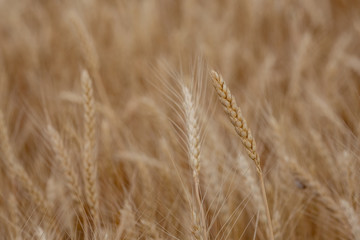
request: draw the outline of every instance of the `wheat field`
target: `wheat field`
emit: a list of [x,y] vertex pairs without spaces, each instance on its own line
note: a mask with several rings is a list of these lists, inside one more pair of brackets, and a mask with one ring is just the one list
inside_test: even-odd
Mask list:
[[77,0],[0,0],[0,239],[19,240],[133,240],[137,239],[268,240],[360,240],[360,157],[360,2],[356,0],[211,0]]

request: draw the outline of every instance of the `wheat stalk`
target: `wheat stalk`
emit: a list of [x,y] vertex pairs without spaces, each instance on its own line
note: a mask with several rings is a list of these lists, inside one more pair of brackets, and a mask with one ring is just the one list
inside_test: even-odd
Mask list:
[[79,185],[78,175],[75,172],[74,167],[68,153],[65,148],[62,140],[57,131],[53,127],[49,125],[47,131],[49,137],[51,141],[52,147],[56,154],[56,158],[62,167],[66,180],[66,184],[71,194],[72,200],[75,206],[74,206],[77,211],[80,210],[81,204],[81,189]]
[[239,154],[237,161],[239,167],[242,171],[242,175],[245,177],[245,181],[246,185],[249,189],[253,197],[253,203],[259,210],[259,220],[261,223],[266,225],[267,223],[266,209],[262,197],[261,190],[258,185],[256,177],[256,175],[253,167],[252,169],[249,163],[242,154]]
[[183,86],[183,90],[184,100],[183,105],[185,112],[185,119],[188,144],[189,159],[192,167],[195,186],[195,193],[198,206],[198,210],[200,215],[199,217],[196,213],[193,209],[193,235],[195,239],[208,239],[206,228],[206,220],[202,202],[200,196],[199,174],[200,170],[200,130],[196,114],[195,105],[193,101],[192,96],[189,90],[186,86]]
[[95,227],[99,224],[99,207],[97,179],[96,147],[95,132],[95,101],[94,99],[92,83],[87,71],[83,70],[81,78],[81,82],[83,90],[83,97],[85,113],[84,119],[85,123],[85,131],[83,151],[83,156],[84,178],[86,199],[90,209],[90,213]]
[[227,196],[224,192],[224,185],[219,183],[227,180],[221,179],[221,173],[217,167],[220,167],[219,163],[214,161],[218,161],[217,157],[206,155],[208,156],[203,157],[207,160],[203,162],[202,167],[202,172],[204,175],[207,187],[206,195],[209,200],[209,206],[214,213],[215,217],[220,219],[221,225],[221,231],[223,237],[231,235],[231,216],[232,214],[228,202]]
[[241,109],[237,106],[235,98],[232,95],[229,89],[225,83],[221,75],[219,75],[216,71],[212,70],[210,74],[213,82],[214,87],[218,95],[219,99],[223,106],[223,107],[241,140],[243,145],[245,148],[249,157],[254,161],[258,173],[260,184],[261,190],[266,211],[268,227],[269,235],[270,239],[274,240],[270,213],[268,205],[262,171],[260,162],[260,158],[256,150],[256,144],[254,139],[249,128],[245,119],[242,115]]

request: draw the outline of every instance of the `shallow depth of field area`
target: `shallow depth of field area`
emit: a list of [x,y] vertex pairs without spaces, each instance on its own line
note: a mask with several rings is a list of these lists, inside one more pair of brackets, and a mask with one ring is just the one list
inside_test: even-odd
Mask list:
[[165,240],[169,239],[236,240],[360,240],[360,235],[360,16],[360,2],[347,0],[253,0],[105,0],[0,0],[0,239],[19,240]]

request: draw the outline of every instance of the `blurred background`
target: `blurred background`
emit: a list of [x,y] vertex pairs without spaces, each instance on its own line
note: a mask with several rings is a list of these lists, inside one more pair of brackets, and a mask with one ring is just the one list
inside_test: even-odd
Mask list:
[[[185,129],[172,105],[181,108],[181,102],[164,104],[168,96],[175,102],[179,100],[166,86],[176,86],[175,78],[195,78],[207,89],[211,89],[208,71],[214,69],[220,72],[236,98],[253,132],[265,172],[270,206],[275,222],[280,223],[278,239],[355,239],[347,221],[335,214],[336,210],[312,200],[322,195],[315,191],[307,195],[298,189],[313,189],[297,178],[294,183],[282,159],[292,159],[323,186],[335,205],[342,199],[347,199],[356,213],[359,204],[357,185],[360,177],[352,171],[359,169],[360,103],[360,1],[354,0],[211,0],[77,0],[0,0],[0,108],[4,115],[12,145],[19,162],[42,191],[48,193],[51,184],[58,182],[54,189],[60,189],[61,179],[44,133],[45,126],[50,123],[59,131],[72,158],[79,164],[82,147],[83,111],[80,78],[82,70],[87,69],[93,82],[98,120],[98,135],[99,183],[101,187],[100,202],[104,230],[115,229],[120,220],[115,215],[133,211],[137,237],[130,234],[120,239],[188,239],[191,234],[191,215],[179,182],[173,178],[174,165],[178,170],[179,179],[187,179],[184,184],[191,189],[192,179],[181,131]],[[207,122],[208,135],[202,151],[205,160],[201,180],[204,196],[211,239],[251,239],[256,228],[257,206],[249,204],[247,213],[240,214],[242,200],[248,200],[252,190],[241,192],[246,175],[237,174],[234,161],[238,157],[240,143],[225,114],[215,109],[214,92],[205,90],[192,94],[203,94],[199,122]],[[0,200],[0,210],[7,216],[8,192],[12,192],[20,202],[20,215],[31,220],[33,205],[27,195],[13,186],[5,162],[0,160],[2,194]],[[54,218],[67,224],[66,206],[59,201],[65,196],[61,189],[48,196],[58,208]],[[149,238],[144,230],[139,230],[143,218],[159,231],[157,237]],[[9,220],[4,216],[0,229],[4,234],[8,234]],[[31,224],[23,223],[27,236],[34,236]],[[260,222],[258,239],[267,239]],[[223,226],[230,223],[230,233],[225,235]],[[222,219],[220,210],[226,207],[228,211]],[[219,201],[213,210],[212,201]]]

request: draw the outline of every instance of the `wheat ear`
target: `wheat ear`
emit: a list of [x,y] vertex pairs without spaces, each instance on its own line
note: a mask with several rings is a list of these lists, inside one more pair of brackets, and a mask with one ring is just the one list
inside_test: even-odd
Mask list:
[[85,131],[83,151],[83,156],[84,178],[86,199],[90,209],[90,214],[95,226],[97,226],[99,222],[99,203],[98,198],[97,175],[96,153],[95,126],[95,103],[94,99],[92,83],[90,78],[88,72],[84,70],[81,77],[81,82],[83,90],[83,97],[85,113],[84,120],[85,118]]
[[248,128],[246,120],[245,120],[239,107],[237,106],[235,98],[232,95],[229,89],[225,83],[221,75],[219,75],[216,71],[212,70],[210,74],[213,82],[214,87],[218,95],[219,99],[225,110],[238,135],[239,135],[248,155],[254,162],[258,173],[263,200],[265,205],[268,225],[269,235],[270,239],[274,240],[273,232],[270,213],[268,205],[262,171],[260,162],[260,158],[256,150],[256,144],[254,139],[249,128]]
[[198,210],[200,217],[196,214],[195,210],[193,210],[193,235],[195,239],[208,239],[207,235],[205,214],[200,196],[200,183],[199,179],[200,165],[200,130],[192,97],[191,93],[187,87],[183,86],[184,101],[183,104],[185,112],[185,117],[188,145],[189,159],[192,167],[193,173],[193,177],[195,185],[195,189],[196,199],[198,206]]
[[40,190],[36,186],[28,175],[24,169],[18,162],[16,158],[10,143],[7,129],[2,112],[0,110],[0,149],[3,154],[5,163],[9,172],[9,175],[20,182],[20,183],[26,190],[30,195],[34,203],[38,204],[43,214],[48,217],[47,210],[48,212],[48,204]]
[[65,176],[66,180],[66,185],[70,192],[75,209],[78,212],[81,208],[81,197],[80,195],[81,191],[77,174],[75,173],[74,166],[70,158],[68,153],[65,148],[62,139],[58,133],[53,127],[49,125],[47,131],[49,137],[51,141],[52,147],[56,154],[56,158],[62,167],[62,170]]
[[120,219],[120,223],[116,231],[116,238],[114,239],[138,239],[138,236],[136,226],[137,222],[136,220],[136,216],[131,205],[130,201],[126,198],[123,208],[119,210]]
[[282,229],[281,220],[280,212],[276,210],[273,215],[274,234],[274,238],[275,240],[279,240],[283,239]]

